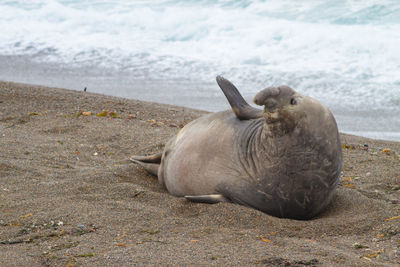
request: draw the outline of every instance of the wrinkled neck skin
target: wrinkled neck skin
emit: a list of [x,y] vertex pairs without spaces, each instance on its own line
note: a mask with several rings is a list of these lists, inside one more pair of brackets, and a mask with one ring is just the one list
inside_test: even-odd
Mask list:
[[277,158],[281,155],[286,154],[287,149],[292,145],[293,141],[292,132],[288,132],[286,128],[284,127],[283,123],[279,122],[270,123],[264,122],[261,133],[260,141],[261,141],[259,145],[263,148],[263,156],[267,159],[273,160]]
[[250,127],[246,128],[246,132],[242,136],[243,139],[239,142],[240,146],[245,146],[238,150],[239,152],[240,161],[248,174],[256,180],[262,179],[266,176],[277,175],[283,175],[299,171],[299,166],[294,166],[290,165],[291,159],[295,159],[299,154],[303,154],[308,152],[312,152],[317,144],[313,140],[312,134],[305,134],[306,129],[302,128],[297,124],[293,122],[283,121],[268,122],[267,118],[261,118],[251,122]]
[[283,121],[269,122],[265,118],[263,125],[261,133],[260,141],[259,145],[263,147],[264,156],[266,156],[266,159],[279,159],[280,156],[289,154],[292,147],[295,146],[298,141],[302,141],[295,136],[304,131],[300,130],[295,122],[286,121],[282,120]]

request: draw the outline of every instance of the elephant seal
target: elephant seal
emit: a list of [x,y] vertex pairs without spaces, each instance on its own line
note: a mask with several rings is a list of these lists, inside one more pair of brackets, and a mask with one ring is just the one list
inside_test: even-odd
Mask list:
[[264,106],[264,110],[256,109],[247,103],[233,84],[223,77],[217,76],[217,82],[231,105],[233,113],[229,110],[206,115],[191,122],[183,128],[167,143],[163,152],[149,156],[132,156],[131,160],[141,165],[152,174],[157,176],[160,183],[164,185],[170,194],[193,201],[206,203],[231,202],[251,207],[277,217],[297,219],[310,219],[319,213],[329,204],[337,185],[342,164],[341,146],[336,121],[328,108],[310,97],[301,95],[288,86],[269,87],[259,92],[254,99],[255,104]]

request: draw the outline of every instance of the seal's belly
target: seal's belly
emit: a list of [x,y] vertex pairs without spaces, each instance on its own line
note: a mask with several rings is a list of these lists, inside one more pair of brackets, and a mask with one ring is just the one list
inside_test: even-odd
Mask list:
[[233,143],[235,131],[235,123],[232,123],[233,117],[230,111],[212,114],[200,118],[192,122],[186,126],[179,132],[175,138],[171,140],[165,149],[163,169],[163,179],[168,191],[175,196],[209,194],[215,193],[216,186],[223,180],[230,179],[234,179],[235,166],[237,162],[233,147]]

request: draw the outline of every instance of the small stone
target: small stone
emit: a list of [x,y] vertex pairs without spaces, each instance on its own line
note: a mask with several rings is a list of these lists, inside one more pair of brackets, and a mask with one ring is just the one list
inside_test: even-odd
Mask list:
[[357,242],[353,244],[353,248],[357,249],[364,248],[368,248],[368,246],[360,244],[360,243]]
[[371,176],[371,174],[372,173],[368,172],[366,174],[367,177]]
[[63,222],[61,221],[60,221],[56,224],[59,226],[63,226]]
[[127,119],[134,119],[138,117],[134,114],[131,114],[127,116]]
[[85,229],[86,228],[83,224],[80,224],[76,226],[81,229]]

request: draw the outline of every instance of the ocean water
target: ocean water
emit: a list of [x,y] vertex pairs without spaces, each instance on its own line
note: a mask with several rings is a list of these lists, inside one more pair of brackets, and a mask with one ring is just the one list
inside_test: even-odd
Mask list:
[[196,1],[190,0],[119,1],[95,0],[46,0],[16,1],[0,0],[0,79],[82,90],[85,86],[90,91],[131,98],[179,105],[212,111],[230,108],[215,82],[215,76],[221,74],[232,81],[249,101],[260,90],[268,86],[286,84],[303,94],[309,95],[323,102],[333,111],[341,131],[381,139],[400,140],[400,1],[379,1],[339,0],[335,1],[243,0]]

